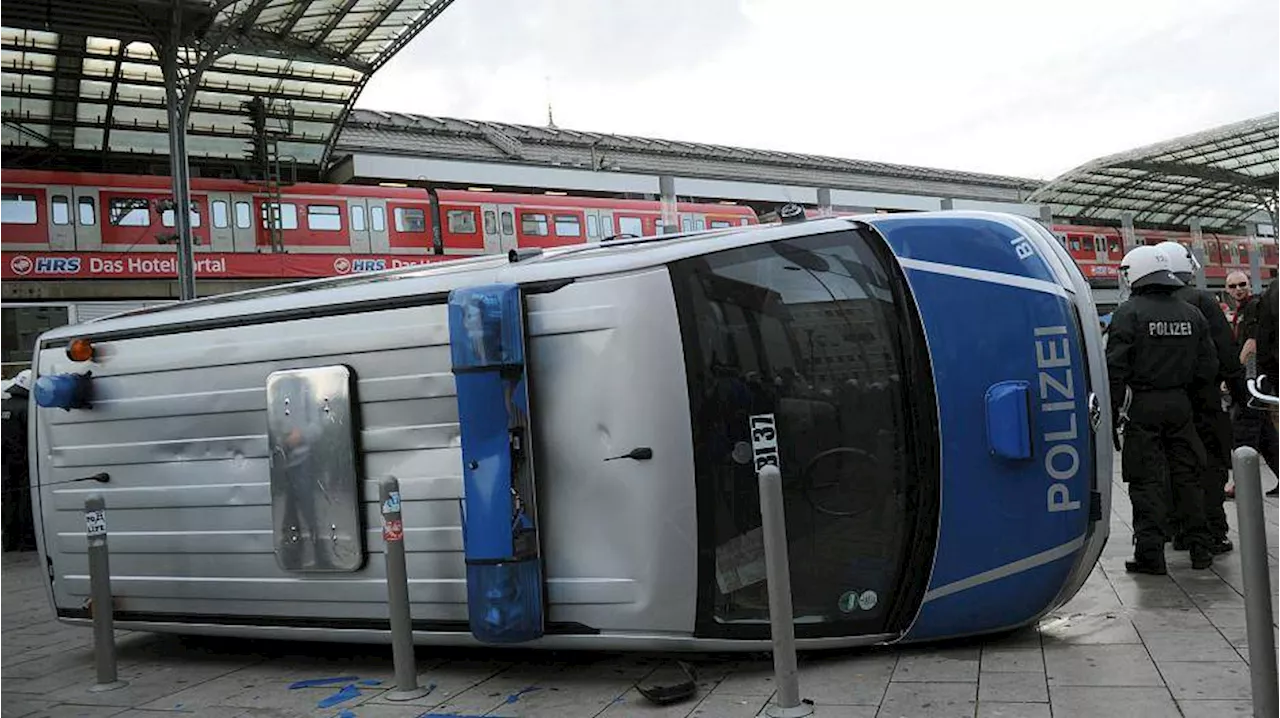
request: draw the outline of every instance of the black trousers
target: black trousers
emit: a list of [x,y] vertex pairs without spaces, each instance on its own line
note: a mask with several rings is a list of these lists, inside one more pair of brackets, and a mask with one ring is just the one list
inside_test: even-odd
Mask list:
[[1199,475],[1202,488],[1205,518],[1210,539],[1219,542],[1227,540],[1228,526],[1224,506],[1226,485],[1231,464],[1231,452],[1233,448],[1233,432],[1230,417],[1221,407],[1221,399],[1216,386],[1208,386],[1199,392],[1193,403],[1193,424],[1205,450],[1205,463]]
[[[1189,547],[1206,547],[1209,541],[1204,512],[1204,495],[1200,475],[1205,463],[1204,448],[1194,428],[1191,400],[1183,390],[1136,392],[1132,400],[1122,453],[1122,476],[1128,484],[1133,513],[1135,557],[1139,560],[1163,563],[1164,540],[1172,535],[1171,519],[1180,527]],[[1172,488],[1172,503],[1167,499]]]
[[1233,408],[1233,447],[1250,446],[1256,450],[1274,473],[1280,476],[1280,469],[1277,465],[1278,443],[1277,431],[1270,419],[1269,413],[1264,409],[1254,409],[1238,406]]

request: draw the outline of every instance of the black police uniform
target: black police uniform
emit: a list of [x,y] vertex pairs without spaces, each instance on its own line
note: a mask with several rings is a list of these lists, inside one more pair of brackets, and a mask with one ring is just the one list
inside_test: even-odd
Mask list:
[[9,390],[9,397],[3,398],[0,422],[0,436],[3,442],[0,464],[3,470],[2,482],[3,496],[0,500],[0,511],[2,515],[3,551],[30,550],[35,549],[34,525],[29,484],[27,430],[29,393],[23,388],[15,386]]
[[[1191,286],[1185,286],[1174,291],[1175,297],[1199,309],[1206,319],[1218,361],[1218,370],[1214,381],[1199,386],[1192,397],[1194,426],[1205,448],[1206,462],[1200,474],[1206,523],[1211,540],[1210,548],[1216,555],[1234,548],[1227,539],[1228,525],[1224,508],[1225,489],[1231,464],[1231,452],[1233,448],[1233,432],[1229,415],[1223,410],[1218,385],[1225,383],[1235,405],[1242,406],[1247,402],[1248,396],[1238,352],[1231,328],[1217,301],[1211,293]],[[1174,540],[1176,549],[1186,549],[1185,540],[1177,534]],[[1194,281],[1193,275],[1180,273],[1176,276],[1185,283]]]
[[1191,553],[1193,568],[1208,568],[1212,562],[1205,522],[1199,473],[1204,462],[1204,450],[1193,426],[1190,393],[1216,377],[1218,362],[1205,317],[1199,310],[1176,298],[1170,293],[1179,280],[1163,271],[1157,276],[1143,277],[1134,283],[1134,295],[1114,312],[1106,351],[1114,408],[1118,412],[1128,386],[1133,391],[1122,454],[1122,478],[1128,483],[1133,512],[1135,559],[1125,564],[1128,571],[1165,574],[1164,544],[1168,531],[1169,506],[1164,497],[1169,482],[1178,498],[1173,503]]

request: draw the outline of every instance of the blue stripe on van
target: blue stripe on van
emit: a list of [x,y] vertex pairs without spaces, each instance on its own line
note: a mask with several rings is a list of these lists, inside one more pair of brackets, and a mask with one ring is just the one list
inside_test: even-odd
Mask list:
[[[908,268],[907,277],[921,315],[931,355],[940,422],[942,480],[939,535],[929,590],[940,594],[939,589],[984,573],[1001,574],[1001,568],[1071,543],[1087,533],[1092,452],[1087,407],[1086,367],[1073,307],[1066,298],[1032,289]],[[1078,547],[1058,558],[926,601],[906,640],[974,633],[1011,626],[1034,618],[1044,611],[1068,579]],[[1024,380],[1030,383],[1032,459],[1010,460],[991,456],[986,436],[985,395],[990,385],[1009,380]],[[966,248],[965,235],[952,237],[933,220],[935,239]]]
[[1046,261],[1035,250],[1031,243],[1020,230],[989,219],[955,217],[902,215],[875,219],[872,223],[885,238],[897,256],[902,257],[1022,276],[1053,282],[1057,281]]

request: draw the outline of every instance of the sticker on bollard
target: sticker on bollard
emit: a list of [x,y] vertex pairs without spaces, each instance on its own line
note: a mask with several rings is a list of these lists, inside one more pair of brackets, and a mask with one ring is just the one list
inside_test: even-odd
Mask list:
[[86,531],[86,535],[91,538],[105,536],[107,532],[105,513],[103,510],[87,510],[85,513]]
[[753,453],[756,472],[769,465],[780,467],[775,417],[771,413],[750,416],[750,424]]
[[395,492],[392,492],[382,504],[382,513],[385,514],[397,513],[401,511],[401,504],[399,491]]
[[383,530],[383,535],[384,541],[402,541],[403,537],[403,522],[399,518],[386,521]]

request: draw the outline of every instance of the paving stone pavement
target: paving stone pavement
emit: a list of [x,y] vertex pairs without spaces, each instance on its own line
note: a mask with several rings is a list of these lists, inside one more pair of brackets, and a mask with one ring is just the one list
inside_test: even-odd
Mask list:
[[[647,704],[634,687],[656,670],[670,670],[671,655],[418,648],[421,683],[435,687],[426,698],[395,704],[384,697],[394,679],[389,646],[233,640],[118,632],[120,674],[130,686],[107,693],[88,693],[94,677],[90,630],[52,621],[35,554],[4,554],[2,571],[3,611],[0,623],[0,705],[4,718],[185,718],[189,716],[371,718],[498,716],[533,718],[747,718],[758,715],[774,694],[771,664],[764,655],[679,655],[699,668],[698,697],[683,703],[660,707]],[[814,701],[818,718],[1092,718],[1098,716],[1217,718],[1252,713],[1239,551],[1219,558],[1211,571],[1191,571],[1185,554],[1169,554],[1169,577],[1130,576],[1122,566],[1131,549],[1130,508],[1123,483],[1114,484],[1111,538],[1098,566],[1075,598],[1033,627],[997,638],[930,645],[802,654],[801,693]],[[1277,503],[1267,497],[1268,543],[1275,581]],[[332,684],[290,689],[296,681],[336,678]],[[1227,503],[1234,541],[1235,506]],[[1276,483],[1267,471],[1264,487]]]

